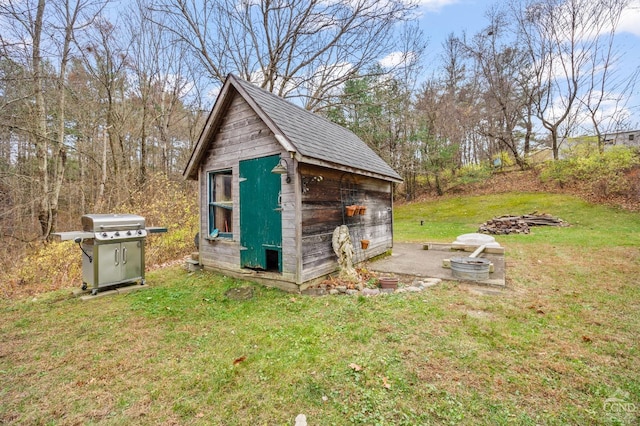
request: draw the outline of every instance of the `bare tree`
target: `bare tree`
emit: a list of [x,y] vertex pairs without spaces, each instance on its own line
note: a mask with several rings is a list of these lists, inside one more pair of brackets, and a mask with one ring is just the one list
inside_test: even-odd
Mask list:
[[[166,25],[157,25],[165,18],[149,8],[147,0],[138,0],[127,24],[132,42],[130,52],[130,66],[135,76],[133,95],[139,99],[142,115],[139,119],[140,133],[140,181],[145,182],[147,163],[161,170],[167,175],[171,175],[172,151],[172,138],[185,138],[184,126],[178,126],[181,122],[186,123],[189,112],[183,107],[185,98],[194,88],[197,79],[192,71],[191,59],[180,45],[172,42]],[[149,149],[159,151],[157,165],[155,158],[148,158]]]
[[452,32],[442,44],[443,50],[441,58],[443,70],[440,81],[436,84],[440,86],[436,99],[437,109],[437,115],[433,125],[438,139],[448,140],[447,146],[454,146],[458,147],[454,157],[455,161],[447,161],[448,165],[454,164],[458,167],[465,163],[475,162],[479,161],[478,156],[481,150],[474,142],[473,134],[476,130],[478,93],[477,82],[469,69],[469,62],[464,50],[463,45]]
[[[128,83],[127,73],[131,40],[124,39],[119,37],[119,28],[111,22],[102,17],[93,23],[93,32],[85,39],[78,41],[81,47],[82,55],[85,68],[95,81],[99,89],[98,96],[100,100],[102,120],[99,125],[100,133],[99,140],[109,146],[102,149],[103,174],[100,188],[108,188],[108,180],[116,182],[122,192],[126,192],[129,181],[128,176],[131,166],[131,157],[126,145],[131,117],[133,108],[127,100]],[[101,190],[96,202],[98,209],[104,208],[106,201],[106,194]]]
[[[545,129],[549,131],[554,158],[558,158],[560,146],[563,140],[571,131],[577,117],[580,104],[580,97],[589,91],[588,75],[597,69],[611,65],[598,54],[604,46],[608,45],[615,32],[621,11],[627,5],[627,0],[603,0],[599,1],[585,0],[526,0],[509,4],[517,26],[519,41],[526,50],[538,90],[533,99],[535,113]],[[607,74],[603,72],[600,82],[606,86]]]
[[156,0],[154,10],[165,13],[168,21],[159,23],[170,29],[179,40],[198,56],[202,65],[210,77],[221,83],[229,72],[237,73],[244,79],[257,82],[264,88],[285,97],[304,96],[307,109],[314,109],[325,97],[350,78],[364,75],[364,70],[381,58],[395,50],[394,24],[412,19],[413,2],[405,0],[372,1],[368,0],[265,0],[261,1],[213,0]]
[[585,86],[584,95],[579,100],[588,116],[598,143],[598,150],[601,154],[604,149],[604,140],[603,133],[619,130],[616,127],[623,120],[626,112],[625,107],[630,95],[633,91],[640,71],[640,67],[625,75],[621,75],[620,69],[617,65],[620,57],[614,46],[615,33],[626,2],[617,7],[603,11],[603,19],[605,23],[603,29],[603,34],[599,34],[600,42],[594,45],[590,55],[590,65],[585,77]]
[[521,141],[516,131],[519,126],[527,121],[527,107],[530,101],[530,84],[525,77],[528,67],[526,55],[519,47],[506,40],[508,25],[507,17],[497,9],[489,9],[488,14],[490,24],[469,41],[463,41],[463,49],[473,60],[475,73],[480,85],[483,102],[480,106],[482,118],[478,128],[482,135],[497,142],[499,149],[509,151],[521,169],[526,167],[524,156],[528,151],[528,144],[521,148]]

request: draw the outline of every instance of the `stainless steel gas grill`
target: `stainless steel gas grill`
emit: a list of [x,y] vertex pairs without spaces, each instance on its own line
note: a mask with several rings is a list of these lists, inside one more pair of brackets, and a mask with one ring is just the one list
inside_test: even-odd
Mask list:
[[97,294],[99,289],[125,283],[135,282],[139,281],[141,285],[145,285],[145,239],[149,233],[155,233],[166,232],[166,228],[145,228],[145,219],[141,216],[130,214],[88,214],[81,217],[82,231],[61,232],[55,234],[60,236],[61,240],[73,240],[80,245],[82,253],[82,289],[86,290],[89,286],[93,295]]

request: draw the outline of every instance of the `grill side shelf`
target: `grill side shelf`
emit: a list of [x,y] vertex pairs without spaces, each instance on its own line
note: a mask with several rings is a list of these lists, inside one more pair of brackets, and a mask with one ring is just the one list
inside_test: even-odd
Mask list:
[[89,239],[94,238],[94,233],[92,232],[73,231],[70,231],[66,232],[60,232],[54,233],[52,234],[60,237],[61,241],[73,240],[77,238],[85,239]]

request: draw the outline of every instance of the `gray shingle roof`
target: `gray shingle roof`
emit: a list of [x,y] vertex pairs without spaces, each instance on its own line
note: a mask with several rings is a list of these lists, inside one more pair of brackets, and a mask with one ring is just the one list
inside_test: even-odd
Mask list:
[[365,143],[352,132],[320,116],[310,112],[282,98],[230,74],[231,83],[238,88],[240,92],[244,91],[271,120],[288,140],[303,157],[315,159],[349,167],[366,172],[378,174],[396,180],[403,180],[400,176]]

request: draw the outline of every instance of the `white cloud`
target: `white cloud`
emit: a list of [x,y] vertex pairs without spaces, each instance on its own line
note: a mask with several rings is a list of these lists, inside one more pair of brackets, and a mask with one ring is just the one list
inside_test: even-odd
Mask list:
[[459,2],[459,0],[418,0],[417,4],[428,12],[436,12],[447,6],[455,4]]
[[416,60],[416,54],[413,52],[406,52],[396,51],[389,54],[383,58],[379,61],[380,65],[385,68],[394,68],[401,65],[406,66],[410,64]]
[[[342,80],[353,71],[353,65],[348,62],[339,62],[320,66],[312,73],[310,80],[310,92],[312,93],[319,87],[325,86],[329,83]],[[343,85],[339,83],[326,93],[333,95],[337,95],[342,92]]]
[[632,34],[636,36],[640,36],[640,0],[636,0],[631,2],[623,11],[619,24],[618,28],[619,32],[627,32]]

